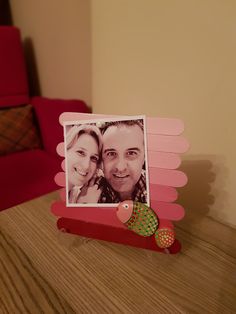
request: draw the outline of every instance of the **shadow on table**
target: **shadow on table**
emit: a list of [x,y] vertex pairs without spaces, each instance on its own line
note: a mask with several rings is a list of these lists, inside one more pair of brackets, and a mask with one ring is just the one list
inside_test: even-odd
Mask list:
[[227,244],[223,251],[224,259],[221,263],[221,268],[219,272],[219,277],[221,281],[221,284],[218,295],[218,313],[236,313],[236,284],[235,286],[236,278],[236,229],[224,227],[228,230],[224,230],[226,235],[223,241]]

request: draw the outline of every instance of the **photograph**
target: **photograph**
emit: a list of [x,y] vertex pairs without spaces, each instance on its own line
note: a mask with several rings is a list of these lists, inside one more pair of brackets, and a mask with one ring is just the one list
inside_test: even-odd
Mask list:
[[66,206],[71,207],[116,207],[121,201],[130,200],[150,205],[147,156],[146,129],[145,116],[133,116],[131,117],[86,120],[69,122],[64,124],[64,131],[66,175]]

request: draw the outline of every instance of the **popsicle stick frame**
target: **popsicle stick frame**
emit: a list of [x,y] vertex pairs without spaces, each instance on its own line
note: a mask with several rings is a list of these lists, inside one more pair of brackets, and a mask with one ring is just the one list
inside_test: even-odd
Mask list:
[[[150,206],[159,219],[159,230],[163,229],[172,230],[174,233],[173,221],[181,220],[184,216],[184,208],[180,205],[174,202],[178,199],[178,194],[176,188],[184,186],[187,182],[187,176],[182,172],[176,169],[180,166],[181,160],[180,155],[188,150],[189,144],[187,140],[181,135],[184,130],[184,125],[182,121],[177,119],[155,118],[148,118],[147,116],[146,121],[148,166],[149,180]],[[55,181],[61,188],[60,193],[61,200],[53,203],[51,209],[53,214],[60,217],[57,222],[58,229],[71,233],[80,235],[86,237],[99,239],[159,251],[165,253],[177,253],[181,247],[179,242],[176,238],[173,243],[168,249],[157,246],[156,241],[154,237],[142,237],[126,228],[128,227],[117,218],[117,208],[113,207],[70,207],[66,206],[66,192],[65,159],[62,162],[62,172],[56,174]],[[94,114],[72,113],[62,113],[59,119],[61,125],[74,121],[80,121],[96,119],[113,118],[117,118],[117,116],[111,116]],[[57,152],[60,156],[65,157],[65,143],[58,143]]]

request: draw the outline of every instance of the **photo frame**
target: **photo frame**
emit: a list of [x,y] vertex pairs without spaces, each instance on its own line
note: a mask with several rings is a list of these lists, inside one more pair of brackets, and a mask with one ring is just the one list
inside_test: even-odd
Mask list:
[[[177,188],[182,187],[187,183],[187,175],[178,169],[181,163],[180,155],[188,150],[189,144],[187,140],[181,135],[184,130],[184,124],[180,119],[153,118],[146,117],[147,139],[147,146],[149,177],[149,188],[151,201],[150,206],[159,219],[159,230],[169,230],[173,235],[174,231],[173,221],[181,220],[184,216],[184,208],[179,204],[175,203],[178,197]],[[67,232],[77,234],[82,236],[125,244],[153,250],[165,253],[176,253],[180,250],[181,246],[178,240],[174,238],[172,245],[167,248],[163,247],[157,246],[154,237],[142,237],[127,229],[127,226],[123,224],[118,220],[116,215],[117,209],[113,207],[85,207],[66,207],[66,194],[65,161],[62,161],[62,167],[63,171],[55,175],[55,180],[58,185],[62,187],[60,193],[61,201],[57,201],[52,204],[51,210],[53,214],[59,217],[57,224],[58,228]],[[62,126],[65,122],[107,118],[117,118],[117,116],[111,116],[91,114],[71,113],[64,113],[60,116],[59,120]],[[57,147],[57,151],[60,156],[65,157],[65,143],[59,143]]]
[[[63,125],[64,129],[66,189],[66,207],[117,207],[120,201],[129,198],[146,204],[150,206],[149,184],[147,151],[146,126],[146,116],[135,116],[123,117],[122,116],[115,118],[105,118],[65,122]],[[132,193],[128,192],[134,189]]]

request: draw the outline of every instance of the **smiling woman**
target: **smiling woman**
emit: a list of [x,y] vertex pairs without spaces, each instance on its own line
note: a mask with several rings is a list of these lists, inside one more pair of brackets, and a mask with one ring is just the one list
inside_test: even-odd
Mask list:
[[68,197],[68,203],[78,203],[79,197],[81,194],[83,189],[89,185],[94,177],[95,177],[96,171],[99,165],[102,143],[100,131],[96,126],[92,125],[74,125],[74,126],[66,128],[66,145],[67,175]]

